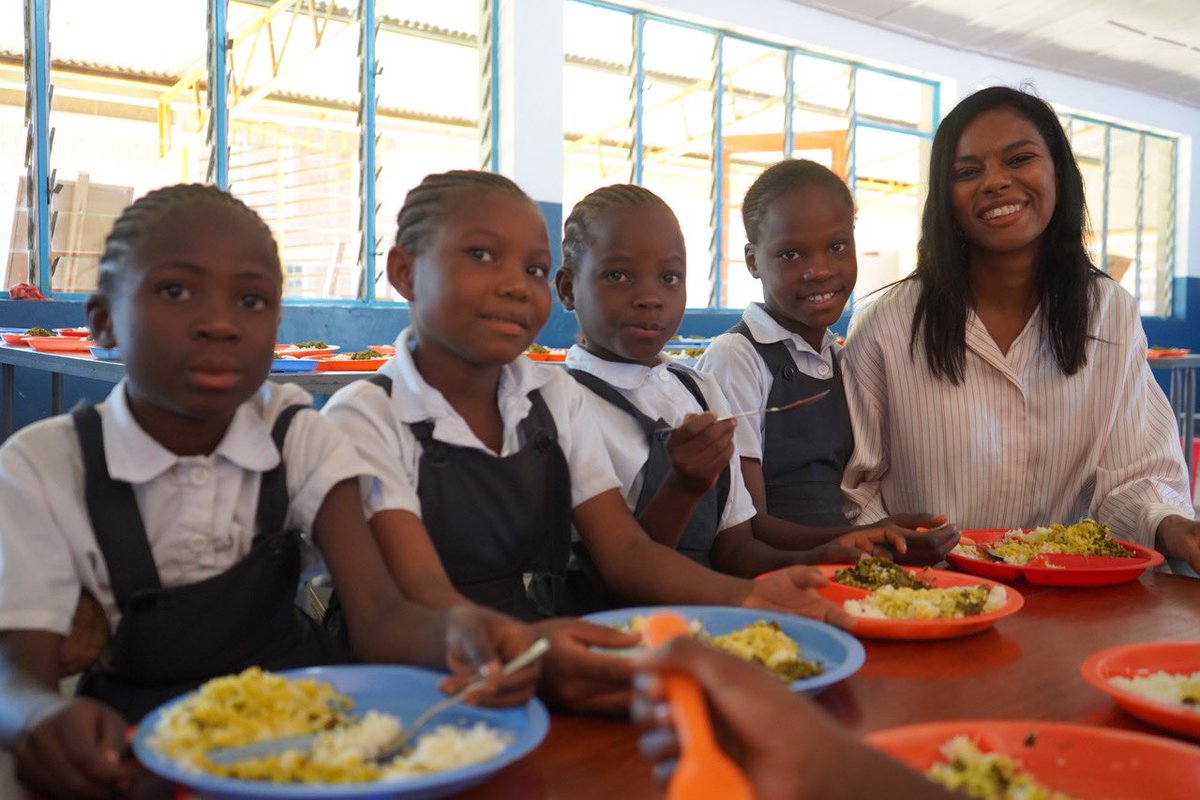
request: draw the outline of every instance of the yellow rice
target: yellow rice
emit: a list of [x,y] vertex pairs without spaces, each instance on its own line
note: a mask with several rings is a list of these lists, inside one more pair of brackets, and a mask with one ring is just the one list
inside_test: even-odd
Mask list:
[[934,763],[926,773],[929,778],[950,789],[979,800],[1071,800],[1071,795],[1050,789],[1025,770],[1019,759],[996,753],[984,753],[968,736],[960,735],[947,741],[940,750],[944,760]]

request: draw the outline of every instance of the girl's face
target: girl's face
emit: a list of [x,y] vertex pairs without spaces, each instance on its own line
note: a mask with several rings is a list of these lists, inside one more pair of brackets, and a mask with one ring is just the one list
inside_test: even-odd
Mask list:
[[964,128],[957,145],[950,177],[951,198],[955,219],[965,238],[970,254],[1024,254],[1036,259],[1043,235],[1054,213],[1056,202],[1056,178],[1053,159],[1043,138],[1032,122],[1011,108],[1001,107],[981,113]]
[[448,356],[469,365],[495,367],[514,361],[530,345],[550,314],[549,276],[551,260],[546,227],[542,216],[528,199],[499,190],[457,191],[449,204],[452,210],[442,218],[414,253],[397,245],[389,252],[388,271],[391,282],[410,303],[411,320],[417,335],[417,348],[428,355]]
[[169,426],[170,419],[209,420],[224,424],[261,385],[269,372],[280,315],[281,276],[274,241],[237,209],[212,202],[199,202],[172,209],[141,238],[116,277],[108,296],[96,295],[89,302],[89,323],[100,345],[120,347],[126,366],[128,399],[136,416],[151,435],[166,443],[155,431],[149,416]]
[[589,227],[590,241],[574,273],[564,268],[557,275],[558,294],[565,308],[575,310],[588,352],[606,360],[655,365],[667,340],[676,333],[686,306],[686,269],[684,240],[675,218],[664,208],[612,208],[600,213]]
[[854,210],[845,198],[828,187],[817,184],[805,184],[790,189],[778,195],[768,203],[759,226],[757,241],[747,244],[745,250],[747,266],[752,276],[762,281],[765,310],[784,328],[803,337],[818,352],[827,329],[839,319],[856,283],[857,267],[854,234]]

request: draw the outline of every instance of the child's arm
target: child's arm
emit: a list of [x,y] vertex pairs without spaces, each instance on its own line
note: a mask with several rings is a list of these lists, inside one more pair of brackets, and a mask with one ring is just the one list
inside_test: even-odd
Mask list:
[[0,744],[13,749],[20,781],[43,796],[69,798],[108,798],[128,786],[131,774],[129,761],[121,761],[127,747],[124,718],[112,708],[88,698],[67,699],[58,694],[59,655],[63,636],[49,631],[13,630],[0,632]]
[[865,555],[891,558],[894,553],[905,553],[906,545],[904,538],[895,532],[885,529],[846,534],[833,541],[808,551],[782,550],[771,546],[755,538],[752,532],[752,522],[745,522],[721,531],[713,543],[710,554],[714,568],[729,574],[745,577],[754,577],[775,570],[798,564],[841,563],[854,563]]
[[370,528],[390,573],[400,591],[407,598],[430,608],[447,608],[454,605],[471,602],[453,586],[422,520],[413,512],[390,508],[379,512],[370,518]]
[[[530,628],[501,614],[473,606],[456,606],[448,611],[430,609],[406,600],[389,574],[362,513],[357,480],[349,479],[337,483],[327,494],[313,523],[314,539],[324,555],[346,615],[352,649],[360,660],[416,663],[437,667],[446,665],[460,673],[498,672],[498,661],[511,659],[529,646],[534,637]],[[532,664],[495,685],[489,701],[500,705],[524,702],[533,693],[539,669]],[[445,683],[445,689],[462,682],[458,680]]]
[[639,527],[616,488],[600,493],[574,508],[575,524],[601,574],[617,594],[640,602],[663,604],[740,605],[773,609],[818,618],[846,627],[853,627],[853,619],[840,608],[810,590],[826,582],[819,572],[806,567],[791,567],[751,581],[721,574],[705,568],[677,552],[653,541]]
[[690,414],[670,435],[666,445],[672,468],[638,518],[639,524],[654,541],[672,548],[676,547],[697,505],[706,492],[714,486],[722,470],[730,461],[734,454],[733,437],[736,420],[718,422],[715,413]]
[[740,460],[743,479],[753,501],[756,511],[753,521],[753,533],[756,538],[776,548],[788,550],[808,550],[824,544],[854,529],[850,526],[831,528],[818,528],[799,524],[768,514],[765,483],[760,460],[743,456]]

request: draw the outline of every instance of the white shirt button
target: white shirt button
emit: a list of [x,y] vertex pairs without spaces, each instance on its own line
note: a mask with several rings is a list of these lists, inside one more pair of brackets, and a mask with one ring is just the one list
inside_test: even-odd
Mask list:
[[823,377],[829,375],[830,369],[828,365],[823,363],[819,365],[817,370],[818,374]]
[[208,538],[202,534],[193,534],[188,539],[187,543],[190,550],[194,553],[202,553],[208,549]]
[[209,476],[209,471],[202,467],[195,467],[190,472],[189,478],[192,484],[196,486],[204,485],[207,481]]

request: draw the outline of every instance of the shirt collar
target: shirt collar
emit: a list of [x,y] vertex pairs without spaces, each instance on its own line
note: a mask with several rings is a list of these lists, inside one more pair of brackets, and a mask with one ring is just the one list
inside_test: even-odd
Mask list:
[[[106,461],[111,478],[131,483],[145,483],[159,476],[190,456],[178,456],[164,447],[141,428],[130,409],[126,393],[126,380],[122,379],[108,396],[102,416]],[[261,393],[266,390],[265,385],[261,392],[245,402],[237,409],[227,430],[210,457],[220,457],[244,469],[263,472],[279,464],[280,457],[268,427],[262,417]]]
[[[395,342],[396,354],[378,371],[392,379],[392,405],[399,422],[410,423],[458,415],[439,391],[430,385],[419,372],[411,355],[417,341],[413,330],[410,326],[401,332]],[[522,356],[501,368],[498,392],[499,397],[514,394],[522,396],[547,384],[560,367],[536,362]]]
[[766,344],[782,341],[793,343],[797,351],[821,355],[829,352],[837,339],[837,335],[827,329],[822,339],[820,352],[816,351],[801,335],[787,330],[769,315],[762,303],[755,302],[748,305],[744,311],[743,318],[753,337],[761,343]]
[[634,363],[608,361],[592,354],[579,345],[574,345],[567,354],[566,366],[588,372],[620,390],[635,390],[654,378],[670,366],[689,373],[695,374],[694,370],[663,353],[658,355],[658,363],[651,367]]

